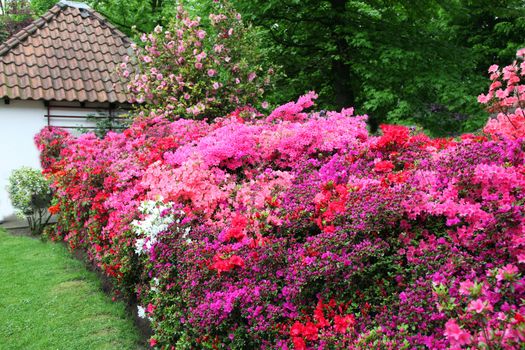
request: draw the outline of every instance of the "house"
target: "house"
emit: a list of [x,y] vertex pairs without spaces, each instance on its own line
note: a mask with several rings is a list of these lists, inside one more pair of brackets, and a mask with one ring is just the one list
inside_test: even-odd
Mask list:
[[33,141],[34,135],[47,125],[76,129],[80,126],[94,127],[93,121],[86,120],[86,116],[101,113],[112,115],[118,110],[126,106],[127,97],[124,91],[124,85],[115,72],[117,67],[130,52],[131,40],[112,25],[101,15],[83,3],[63,1],[6,41],[0,48],[0,221],[14,212],[5,189],[10,173],[21,166],[39,167],[39,155]]

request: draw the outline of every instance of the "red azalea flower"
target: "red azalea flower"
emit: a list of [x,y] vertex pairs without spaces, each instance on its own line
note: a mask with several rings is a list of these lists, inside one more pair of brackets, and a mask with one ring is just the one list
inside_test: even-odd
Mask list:
[[246,234],[244,230],[246,227],[248,222],[247,218],[239,214],[238,214],[233,217],[231,224],[231,227],[228,229],[224,238],[225,241],[229,241],[230,239],[234,239],[239,241],[246,237]]
[[290,332],[291,337],[297,337],[302,336],[308,340],[317,340],[318,338],[318,326],[311,322],[310,321],[303,325],[303,324],[297,321],[292,325]]
[[302,335],[304,327],[301,322],[296,321],[292,326],[290,330],[290,335],[293,337],[298,337]]
[[226,259],[222,258],[221,254],[216,254],[213,259],[213,264],[211,265],[211,269],[217,269],[219,276],[221,272],[226,272],[231,270],[236,267],[244,267],[244,261],[241,257],[234,255]]
[[303,336],[308,340],[317,340],[318,338],[318,330],[317,326],[313,323],[309,321],[309,322],[306,323],[303,328]]
[[402,146],[406,144],[409,140],[410,136],[410,131],[408,127],[396,125],[388,125],[384,124],[379,126],[384,134],[378,140],[375,147],[380,148],[392,145],[398,145]]
[[149,343],[152,348],[156,346],[157,342],[158,341],[154,338],[150,338]]
[[328,233],[334,233],[336,231],[335,226],[331,225],[327,226],[325,226],[322,230],[323,232]]
[[404,183],[407,179],[407,174],[403,172],[399,172],[397,173],[389,173],[387,177],[390,182],[395,183]]
[[374,170],[377,172],[391,172],[394,168],[394,164],[390,161],[385,160],[375,163]]
[[337,332],[342,333],[346,333],[349,328],[353,328],[355,324],[355,318],[353,315],[349,315],[341,316],[337,315],[335,316],[334,317],[334,327]]
[[294,345],[294,349],[299,350],[306,350],[306,345],[304,339],[300,337],[293,337],[292,340]]
[[60,205],[58,204],[51,206],[48,208],[49,213],[54,215],[60,212]]
[[323,328],[329,326],[329,322],[327,320],[324,316],[323,309],[324,306],[322,300],[319,300],[318,305],[317,305],[315,310],[314,311],[314,320],[316,321],[318,329],[319,328]]

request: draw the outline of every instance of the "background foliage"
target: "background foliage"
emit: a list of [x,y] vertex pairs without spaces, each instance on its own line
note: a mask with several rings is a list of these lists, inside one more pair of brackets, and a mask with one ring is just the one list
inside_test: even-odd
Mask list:
[[524,43],[519,34],[523,26],[525,12],[521,1],[421,1],[416,3],[409,1],[347,1],[343,0],[317,1],[251,1],[235,0],[239,10],[267,32],[275,54],[275,62],[283,66],[288,77],[278,91],[287,99],[308,89],[314,89],[320,93],[320,104],[323,108],[355,105],[359,112],[372,114],[371,124],[373,129],[382,121],[418,124],[436,134],[446,134],[479,128],[483,124],[484,115],[474,99],[484,85],[483,69],[495,61],[510,61],[517,48]]
[[[518,48],[525,44],[525,40],[521,35],[525,26],[525,8],[521,0],[429,0],[414,2],[403,0],[390,1],[312,0],[231,0],[246,22],[254,24],[254,32],[260,40],[257,50],[264,51],[274,66],[282,66],[285,74],[277,83],[276,88],[267,94],[268,101],[278,104],[294,99],[307,91],[314,90],[319,93],[318,105],[322,110],[355,106],[358,112],[372,115],[369,122],[373,132],[382,121],[421,126],[433,135],[452,135],[480,129],[487,117],[474,98],[483,90],[486,79],[485,68],[493,63],[509,62]],[[137,39],[142,32],[150,33],[156,25],[168,25],[171,18],[175,18],[177,2],[158,0],[91,0],[90,4],[126,33]],[[0,19],[0,39],[4,39],[26,23],[30,17],[27,1],[9,1],[18,5]],[[203,17],[203,26],[209,26],[207,19],[213,6],[210,1],[188,0],[183,2],[191,14]],[[32,15],[39,15],[52,6],[55,0],[33,0],[30,7]]]
[[[322,109],[328,109],[355,106],[359,112],[371,114],[369,124],[374,131],[381,122],[394,122],[421,126],[434,135],[451,135],[479,129],[486,120],[486,115],[476,102],[476,96],[482,91],[486,81],[485,68],[491,64],[510,61],[516,51],[525,41],[520,35],[525,26],[525,9],[521,1],[511,0],[492,1],[474,0],[412,1],[355,1],[341,0],[313,1],[281,0],[260,1],[232,0],[234,4],[245,20],[254,24],[259,36],[264,38],[259,48],[268,53],[269,59],[275,66],[283,67],[285,75],[266,99],[277,104],[291,100],[312,89],[319,93],[318,105]],[[136,24],[139,31],[151,31],[154,25],[166,23],[174,11],[174,4],[163,1],[144,1],[98,0],[92,4],[131,35],[131,25]],[[191,12],[205,18],[211,12],[209,2],[185,1]]]

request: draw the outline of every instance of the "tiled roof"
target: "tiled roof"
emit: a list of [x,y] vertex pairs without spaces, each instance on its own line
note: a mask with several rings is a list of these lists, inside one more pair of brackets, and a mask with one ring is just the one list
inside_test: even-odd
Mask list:
[[114,71],[128,53],[131,42],[126,36],[95,11],[83,4],[64,1],[55,6],[44,15],[0,45],[0,98],[19,99],[92,102],[126,102],[127,98],[124,92],[124,86]]

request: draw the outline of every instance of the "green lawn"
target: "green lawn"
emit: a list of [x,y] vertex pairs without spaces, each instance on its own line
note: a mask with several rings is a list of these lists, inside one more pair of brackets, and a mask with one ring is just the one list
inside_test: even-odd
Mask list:
[[82,263],[72,258],[62,245],[46,243],[27,237],[14,237],[0,229],[0,349],[77,349],[81,350],[98,349],[138,349],[139,336],[130,318],[126,314],[124,304],[112,302],[108,296],[103,293],[95,274],[87,271]]

